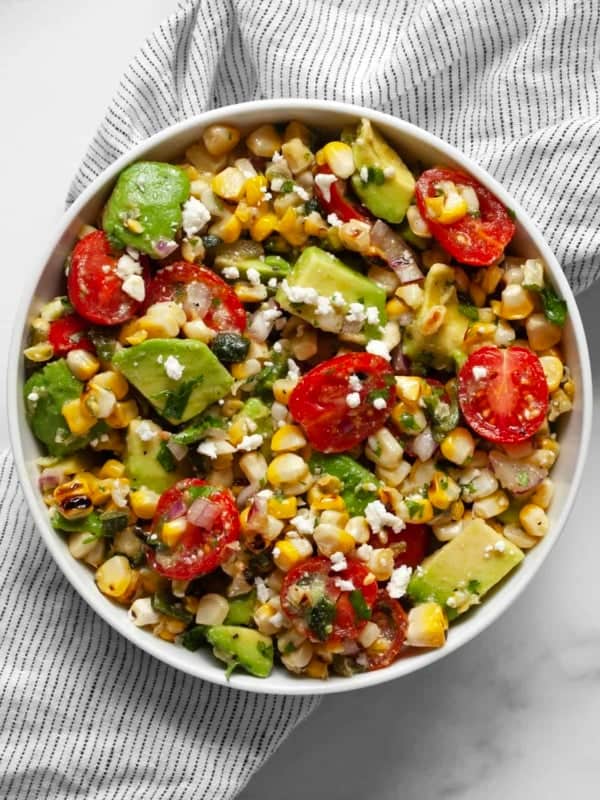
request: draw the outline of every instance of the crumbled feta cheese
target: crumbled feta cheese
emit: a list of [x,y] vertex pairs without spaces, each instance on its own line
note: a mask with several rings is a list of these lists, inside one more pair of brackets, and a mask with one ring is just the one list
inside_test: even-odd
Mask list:
[[385,178],[391,178],[395,176],[395,168],[392,166],[386,166],[383,170],[383,174]]
[[260,273],[256,269],[252,268],[247,270],[246,276],[248,280],[253,286],[257,286],[261,284]]
[[346,395],[346,405],[350,408],[357,408],[361,402],[361,398],[359,392],[351,392]]
[[339,227],[343,224],[341,219],[334,213],[330,213],[327,217],[327,221],[330,226],[335,227]]
[[164,370],[169,378],[175,381],[179,381],[183,374],[185,368],[175,356],[169,354],[164,364]]
[[359,174],[361,180],[365,183],[367,183],[369,178],[368,172],[368,168],[366,166],[362,166],[360,169]]
[[403,597],[406,592],[412,573],[412,569],[406,565],[401,565],[401,566],[393,570],[390,581],[387,584],[386,588],[390,597],[397,599]]
[[252,451],[258,449],[263,443],[263,436],[260,434],[251,434],[243,437],[242,441],[238,444],[237,449],[243,451]]
[[337,572],[342,571],[347,568],[348,564],[344,554],[339,551],[337,551],[332,554],[330,558],[331,564],[331,570]]
[[366,351],[374,355],[377,355],[382,357],[389,361],[391,358],[389,350],[385,343],[381,340],[372,339],[367,343],[366,347]]
[[317,300],[316,311],[316,315],[325,315],[329,314],[333,312],[333,307],[331,303],[329,298],[324,296],[319,296]]
[[391,527],[396,532],[402,531],[406,524],[398,517],[392,513],[387,511],[382,501],[376,500],[367,505],[364,513],[368,523],[374,533],[379,533],[386,527]]
[[182,223],[185,234],[189,236],[200,232],[210,220],[211,216],[210,212],[206,206],[199,200],[192,195],[184,204],[182,210]]
[[207,440],[200,443],[197,448],[197,452],[202,455],[204,455],[213,460],[217,458],[218,454],[215,442]]
[[455,597],[451,596],[446,600],[446,605],[451,608],[456,608],[457,606],[457,601]]
[[124,254],[119,259],[115,271],[118,277],[123,281],[133,275],[141,275],[142,271],[142,268],[138,261],[134,260],[130,255]]
[[140,254],[139,251],[132,247],[126,247],[126,252],[130,257],[136,261],[139,261]]
[[348,312],[345,317],[345,320],[349,322],[354,322],[363,323],[366,318],[365,307],[362,303],[356,302],[352,302],[349,306]]
[[330,300],[332,305],[336,308],[342,308],[346,306],[346,302],[344,297],[341,292],[335,291],[331,296]]
[[138,438],[142,441],[146,442],[152,440],[157,434],[157,432],[148,421],[144,420],[138,426],[136,431]]
[[129,485],[125,481],[115,480],[111,491],[111,497],[116,506],[121,507],[125,507],[127,504],[127,497],[129,493]]
[[237,280],[240,276],[238,268],[234,266],[227,266],[222,271],[223,277],[228,280]]
[[353,392],[359,392],[362,388],[362,383],[359,377],[355,374],[351,374],[349,377],[348,382],[349,389]]
[[476,380],[481,380],[487,377],[488,371],[486,367],[476,365],[473,367],[472,372],[473,378]]
[[268,201],[272,199],[272,193],[270,192],[265,192],[263,195],[263,199],[266,201]]
[[260,312],[266,322],[270,323],[282,316],[282,312],[277,308],[267,308]]
[[328,203],[331,201],[331,185],[336,182],[337,178],[334,174],[324,173],[318,173],[315,177],[314,182],[323,195],[324,200]]
[[272,190],[279,193],[282,189],[284,183],[284,179],[280,177],[276,177],[271,180],[270,185]]
[[281,163],[285,161],[286,161],[285,157],[280,153],[277,151],[272,155],[272,159],[271,159],[273,164]]
[[145,283],[141,275],[137,275],[133,274],[126,278],[121,285],[122,291],[138,302],[142,302],[145,298]]
[[291,303],[301,303],[311,305],[317,305],[319,294],[315,289],[311,287],[289,286],[287,279],[284,279],[281,284],[281,289]]
[[337,577],[334,580],[334,585],[342,591],[354,591],[356,588],[352,580],[347,580]]
[[276,289],[278,286],[278,282],[276,277],[273,277],[269,279],[267,284],[269,288],[271,288]]
[[302,187],[296,184],[294,184],[293,190],[298,196],[302,200],[306,202],[310,199],[309,193]]
[[495,551],[500,553],[504,553],[506,549],[506,543],[502,540],[498,540],[494,546]]
[[373,552],[373,546],[365,543],[359,546],[356,551],[357,557],[364,562],[368,562]]
[[256,589],[256,594],[257,598],[260,603],[266,603],[273,595],[272,591],[267,585],[263,578],[257,576],[254,581]]
[[39,399],[39,395],[37,392],[33,391],[28,394],[27,399],[32,403],[36,403]]
[[299,367],[293,359],[288,359],[287,363],[288,367],[288,373],[287,375],[288,379],[295,380],[299,379],[300,375],[300,371]]
[[366,320],[368,324],[373,325],[378,325],[380,321],[380,316],[379,309],[374,306],[368,306],[366,309]]
[[102,266],[102,272],[105,274],[109,274],[111,271],[112,273],[112,267],[109,265],[106,264]]
[[299,514],[290,520],[290,524],[302,535],[309,535],[313,533],[315,527],[316,519],[315,515],[311,512],[305,512]]
[[273,351],[277,353],[281,353],[283,348],[281,342],[275,342],[273,345]]
[[288,412],[287,408],[284,404],[274,401],[271,408],[271,413],[274,420],[278,422],[286,419]]

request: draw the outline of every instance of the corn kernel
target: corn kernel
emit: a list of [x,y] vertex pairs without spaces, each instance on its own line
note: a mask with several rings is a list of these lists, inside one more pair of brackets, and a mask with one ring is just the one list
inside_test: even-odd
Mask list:
[[287,405],[290,396],[298,381],[290,378],[283,378],[275,381],[273,385],[273,392],[275,400],[283,405]]
[[249,206],[258,206],[264,199],[264,195],[266,191],[268,183],[266,177],[263,175],[256,175],[246,179],[244,187],[245,191],[246,201]]
[[228,212],[218,221],[209,228],[209,233],[222,239],[223,242],[230,243],[237,241],[242,233],[242,223],[236,215]]
[[326,679],[328,676],[328,665],[318,657],[314,655],[304,671],[307,676],[313,679]]
[[291,171],[295,175],[311,167],[314,162],[314,157],[312,153],[305,143],[299,138],[294,138],[284,143],[281,147],[281,151]]
[[320,214],[316,210],[307,215],[304,220],[304,230],[307,236],[324,237],[327,233],[328,227]]
[[277,453],[282,452],[291,452],[300,450],[308,443],[301,428],[295,425],[288,424],[281,427],[275,432],[271,440],[271,447],[272,451]]
[[348,145],[340,141],[330,141],[316,153],[316,160],[318,165],[327,164],[335,176],[342,179],[348,179],[354,172],[356,168],[355,166],[352,148]]
[[81,349],[76,349],[68,352],[66,358],[67,364],[71,372],[78,380],[87,381],[98,372],[100,365],[99,361],[93,354]]
[[98,477],[102,479],[105,478],[121,478],[125,472],[125,467],[123,463],[115,459],[108,459],[101,468],[98,473]]
[[245,361],[236,363],[231,366],[231,375],[237,380],[244,380],[258,374],[261,369],[261,363],[256,359],[248,359]]
[[240,133],[238,129],[230,125],[214,124],[206,128],[202,134],[202,139],[209,154],[215,156],[222,156],[230,152],[235,148],[240,139]]
[[119,429],[127,427],[131,421],[137,417],[139,412],[138,411],[137,403],[132,399],[125,401],[117,402],[111,414],[105,420],[110,427]]
[[502,300],[502,307],[500,316],[508,320],[518,320],[526,318],[533,312],[534,306],[530,293],[519,284],[509,284],[504,289],[501,296]]
[[403,402],[399,402],[392,408],[391,415],[392,420],[401,432],[410,435],[414,435],[424,430],[427,425],[427,420],[422,410],[417,407],[409,407]]
[[296,516],[298,508],[296,496],[282,497],[275,497],[269,498],[267,506],[269,514],[280,520],[290,519]]
[[40,363],[47,361],[53,357],[54,353],[52,345],[48,342],[41,342],[25,349],[24,352],[25,357],[29,360],[36,363]]
[[409,611],[406,644],[413,647],[442,647],[445,643],[448,622],[442,607],[435,602],[428,602],[416,606]]
[[288,571],[306,558],[312,553],[312,548],[308,540],[289,540],[285,539],[278,542],[273,550],[273,560],[278,569],[284,572]]
[[281,138],[275,127],[270,124],[265,124],[251,132],[246,138],[246,145],[253,155],[262,158],[271,158],[282,146]]
[[396,512],[404,521],[412,524],[421,523],[428,523],[433,519],[434,515],[433,507],[430,500],[419,495],[411,495],[398,505]]
[[129,390],[129,384],[122,374],[114,371],[106,371],[101,373],[97,373],[90,381],[91,385],[98,386],[112,392],[117,400],[123,400],[126,396]]
[[441,442],[440,447],[443,456],[449,461],[460,466],[464,464],[473,457],[475,449],[475,442],[472,435],[468,429],[461,427],[457,427],[446,436]]
[[440,471],[436,471],[428,489],[428,498],[434,507],[441,510],[445,510],[460,497],[461,490],[458,484],[448,475]]
[[487,519],[497,516],[505,511],[509,506],[509,499],[505,492],[498,490],[489,495],[474,502],[472,508],[473,514],[477,517]]
[[300,246],[306,242],[307,236],[304,230],[303,221],[302,217],[300,217],[295,209],[290,207],[279,222],[277,228],[279,232],[286,240],[290,244],[294,246]]
[[548,320],[543,313],[534,313],[528,318],[525,324],[529,346],[535,351],[545,350],[556,346],[560,341],[562,337],[562,328]]
[[122,555],[116,555],[104,562],[96,571],[95,580],[100,591],[104,594],[115,599],[123,599],[130,589],[132,585],[136,580],[136,574],[132,569],[127,558]]
[[394,551],[390,548],[380,548],[373,550],[368,561],[368,566],[377,581],[387,580],[391,577],[394,567]]
[[350,553],[355,547],[356,542],[352,535],[346,531],[334,525],[324,523],[316,526],[313,534],[313,538],[320,554],[329,557],[335,552]]
[[164,543],[169,547],[174,547],[187,529],[188,524],[186,517],[180,517],[164,522],[161,528],[160,537]]
[[270,463],[267,470],[267,479],[272,485],[276,487],[300,481],[309,474],[309,470],[308,465],[305,460],[296,454],[292,453],[286,453],[276,456]]
[[152,519],[155,513],[159,498],[157,493],[145,487],[143,487],[130,493],[129,497],[131,507],[135,515],[142,519]]
[[360,544],[367,543],[370,537],[370,529],[365,517],[361,516],[357,516],[349,519],[345,526],[345,530],[352,536],[356,543]]
[[533,504],[540,507],[544,510],[547,510],[551,503],[554,493],[554,484],[550,478],[544,478],[538,486],[531,499]]
[[79,397],[63,404],[61,412],[66,421],[70,431],[77,436],[85,435],[93,428],[97,420],[88,410]]

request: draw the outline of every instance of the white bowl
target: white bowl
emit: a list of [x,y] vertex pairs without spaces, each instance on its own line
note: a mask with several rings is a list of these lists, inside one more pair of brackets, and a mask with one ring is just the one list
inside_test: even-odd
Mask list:
[[[178,669],[215,683],[246,690],[279,694],[324,694],[348,691],[381,683],[412,673],[452,653],[490,625],[515,599],[538,571],[563,529],[579,486],[590,437],[592,410],[592,385],[588,350],[579,312],[566,278],[544,239],[522,208],[492,177],[459,151],[424,130],[388,115],[348,104],[310,100],[275,100],[245,103],[211,111],[171,127],[144,142],[119,159],[91,184],[64,216],[55,235],[30,271],[32,278],[16,318],[9,363],[8,388],[8,416],[13,453],[25,496],[44,542],[67,579],[94,610],[116,630],[145,651]],[[42,453],[26,422],[22,393],[24,377],[23,355],[29,322],[45,301],[64,291],[63,265],[81,225],[95,220],[119,173],[129,164],[140,159],[173,159],[198,138],[206,125],[228,121],[248,131],[264,123],[298,119],[313,127],[337,130],[363,116],[369,118],[402,153],[427,165],[440,164],[454,165],[473,175],[517,213],[517,232],[513,243],[518,254],[543,259],[558,291],[567,301],[569,314],[564,336],[566,359],[572,372],[577,391],[574,410],[563,420],[561,434],[562,452],[552,475],[557,490],[550,511],[550,532],[526,557],[519,567],[482,605],[451,626],[446,646],[438,650],[418,652],[397,661],[388,668],[347,678],[333,677],[325,682],[295,677],[281,669],[265,680],[235,672],[227,682],[222,665],[206,650],[194,653],[156,638],[129,622],[126,611],[103,596],[95,586],[92,571],[72,557],[60,536],[51,527],[37,485],[36,458]]]

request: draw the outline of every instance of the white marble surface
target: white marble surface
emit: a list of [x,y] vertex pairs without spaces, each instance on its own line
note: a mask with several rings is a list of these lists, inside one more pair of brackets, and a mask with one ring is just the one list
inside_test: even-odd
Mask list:
[[[600,722],[600,630],[598,565],[600,561],[600,534],[595,503],[600,462],[600,433],[596,427],[585,479],[576,509],[557,547],[534,582],[497,624],[461,651],[421,673],[375,689],[325,699],[317,712],[296,732],[242,793],[243,800],[304,800],[308,797],[336,800],[351,798],[497,800],[501,798],[553,800],[573,793],[581,800],[600,797],[600,757],[597,732]],[[0,337],[8,342],[15,300],[25,277],[21,267],[23,248],[35,248],[49,236],[61,210],[68,182],[129,58],[149,30],[174,6],[176,0],[52,0],[0,0],[0,93],[4,110],[0,124],[0,217],[2,221],[3,289],[0,293]],[[600,399],[600,320],[600,286],[580,298],[595,368],[597,395]],[[3,392],[0,401],[0,446],[8,443]],[[6,349],[0,350],[0,375],[5,371]]]

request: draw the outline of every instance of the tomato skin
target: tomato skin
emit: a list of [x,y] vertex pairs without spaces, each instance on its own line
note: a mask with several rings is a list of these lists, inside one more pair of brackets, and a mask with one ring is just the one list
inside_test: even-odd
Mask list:
[[382,637],[389,643],[386,651],[380,652],[368,647],[366,653],[368,661],[368,671],[374,671],[388,666],[397,658],[404,644],[408,623],[408,616],[398,601],[390,597],[385,590],[379,590],[372,614],[372,621],[378,625],[382,633]]
[[395,553],[394,560],[394,566],[397,567],[404,565],[414,568],[421,564],[426,554],[429,535],[428,527],[424,524],[406,524],[405,528],[401,531],[397,533],[390,529],[386,529],[388,540],[388,546],[402,542],[407,546],[404,551]]
[[[527,348],[515,346],[504,349],[489,345],[479,348],[471,354],[460,370],[458,377],[458,398],[463,415],[472,429],[478,434],[489,441],[500,444],[518,443],[529,439],[543,424],[548,410],[549,396],[545,375],[539,358]],[[484,378],[477,375],[474,370],[485,370]]]
[[[323,192],[315,181],[314,187],[315,193],[321,206],[325,212],[326,216],[333,213],[343,222],[357,220],[371,224],[373,221],[371,216],[356,203],[348,198],[347,181],[338,178],[330,186],[330,198],[328,201]],[[334,174],[328,165],[322,165],[317,169],[317,174]]]
[[[123,292],[121,279],[116,272],[119,255],[114,254],[104,231],[94,231],[78,241],[72,252],[67,284],[69,299],[76,311],[86,320],[98,325],[116,325],[128,321],[141,310],[142,304]],[[143,275],[147,285],[147,273],[145,269]]]
[[[493,194],[472,177],[462,172],[441,167],[435,167],[422,173],[416,184],[415,192],[418,207],[422,217],[426,220],[432,234],[447,252],[462,263],[473,266],[489,266],[501,256],[506,246],[514,235],[516,228],[505,207]],[[425,198],[436,196],[435,185],[442,181],[451,181],[457,184],[469,186],[475,190],[479,201],[479,216],[468,215],[451,224],[442,224],[428,216]]]
[[67,355],[71,350],[78,349],[82,349],[91,352],[95,351],[93,344],[86,334],[89,326],[82,318],[75,314],[71,314],[60,318],[51,322],[48,335],[48,339],[53,348],[54,355],[60,357]]
[[[294,419],[302,425],[312,446],[324,453],[342,452],[351,449],[383,426],[395,402],[394,375],[389,363],[382,357],[365,353],[349,353],[324,361],[304,375],[291,394],[288,407]],[[350,392],[349,381],[351,375],[364,375],[360,392],[361,402],[356,408],[349,408],[346,399]],[[377,410],[369,399],[369,395],[374,392],[386,399],[386,406]]]
[[178,261],[159,270],[151,280],[146,293],[146,307],[158,302],[172,301],[185,303],[188,296],[188,290],[191,284],[199,284],[206,289],[210,302],[208,309],[202,309],[198,315],[208,327],[221,332],[231,331],[242,332],[246,329],[246,314],[242,304],[231,287],[211,270],[185,261]]
[[[174,548],[170,548],[168,553],[148,547],[148,560],[153,569],[167,578],[179,580],[188,580],[214,571],[225,559],[228,545],[238,540],[240,532],[240,521],[235,501],[229,490],[216,489],[206,499],[219,507],[219,516],[209,531],[193,524],[188,520],[187,529],[178,541]],[[180,481],[161,495],[151,526],[152,532],[160,538],[160,532],[163,523],[174,509],[180,507],[182,502],[189,508],[191,500],[185,491],[191,488],[209,486],[204,480],[191,478]]]

